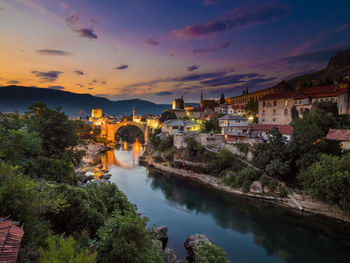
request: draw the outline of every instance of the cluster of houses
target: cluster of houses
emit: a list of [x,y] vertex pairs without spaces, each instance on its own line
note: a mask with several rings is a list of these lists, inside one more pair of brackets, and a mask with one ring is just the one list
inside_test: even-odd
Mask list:
[[[304,112],[311,109],[313,103],[326,101],[337,103],[339,114],[350,114],[350,95],[347,89],[338,85],[307,88],[303,90],[298,89],[291,91],[274,91],[270,89],[268,93],[256,94],[258,102],[258,123],[252,123],[252,118],[246,118],[243,100],[246,104],[249,101],[243,96],[248,96],[248,91],[241,95],[238,100],[231,98],[225,100],[225,103],[219,104],[214,108],[185,106],[182,98],[173,103],[173,112],[177,115],[178,120],[168,120],[162,124],[162,133],[174,135],[174,146],[178,148],[186,146],[186,138],[191,137],[206,146],[213,146],[223,144],[232,144],[239,143],[254,144],[268,140],[268,134],[273,128],[277,128],[282,135],[288,140],[292,140],[293,128],[289,125],[292,119],[292,111],[300,117],[302,117]],[[331,140],[337,140],[344,149],[350,149],[350,130],[330,130],[327,138]],[[200,126],[202,121],[214,119],[217,113],[224,115],[218,119],[221,131],[219,134],[209,133],[200,133]],[[201,95],[201,105],[203,104]],[[237,100],[237,104],[233,103]]]

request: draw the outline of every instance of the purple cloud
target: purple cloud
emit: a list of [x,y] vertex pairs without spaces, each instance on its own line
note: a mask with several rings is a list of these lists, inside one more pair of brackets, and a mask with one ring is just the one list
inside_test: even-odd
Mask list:
[[193,55],[195,56],[203,54],[212,53],[217,51],[217,49],[213,48],[204,48],[200,49],[196,49],[192,50]]
[[187,70],[192,72],[193,71],[197,70],[199,67],[200,66],[194,65],[187,67]]
[[61,90],[66,89],[62,86],[49,86],[50,89]]
[[32,71],[31,73],[35,75],[36,77],[40,78],[41,82],[52,82],[56,80],[59,76],[59,75],[63,73],[64,72],[56,71],[41,72],[39,71]]
[[119,70],[123,70],[128,68],[130,66],[123,64],[125,65],[121,65],[119,66],[114,68],[114,69]]
[[231,45],[232,41],[228,41],[226,42],[219,46],[223,49],[226,49]]
[[73,54],[67,51],[61,50],[45,49],[39,49],[41,50],[37,50],[35,51],[39,54],[45,55],[62,56],[72,56]]
[[76,25],[77,24],[79,20],[79,16],[75,15],[72,15],[66,18],[66,23],[69,24],[67,25],[71,27]]
[[11,80],[7,81],[7,84],[13,84],[11,85],[15,84],[19,84],[20,82],[21,81],[14,80]]
[[79,70],[77,70],[73,72],[76,73],[78,75],[84,75],[84,72]]
[[155,93],[155,95],[159,96],[163,96],[172,95],[173,93],[174,92],[167,91],[163,91],[161,92]]
[[91,28],[82,28],[80,29],[74,29],[73,31],[79,34],[80,37],[91,39],[96,39],[99,37],[93,32],[95,31]]
[[207,36],[216,33],[224,32],[238,27],[249,26],[266,23],[280,18],[288,14],[289,12],[285,7],[277,6],[266,6],[259,9],[253,10],[246,8],[245,10],[237,8],[230,12],[221,16],[212,21],[203,24],[195,25],[190,25],[186,27],[181,29],[173,30],[173,32],[176,36],[183,37],[198,37]]
[[147,38],[143,39],[143,42],[149,45],[155,46],[159,45],[159,42],[151,38]]

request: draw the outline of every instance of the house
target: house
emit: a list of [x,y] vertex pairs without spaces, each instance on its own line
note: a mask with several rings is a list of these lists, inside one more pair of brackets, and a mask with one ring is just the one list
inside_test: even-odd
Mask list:
[[21,241],[23,237],[24,233],[23,229],[19,227],[11,220],[10,220],[6,218],[0,218],[0,262],[13,263],[17,261],[18,254],[20,249]]
[[350,97],[348,93],[347,89],[338,87],[340,86],[330,85],[331,86],[326,86],[307,88],[302,92],[295,95],[293,99],[293,104],[301,116],[306,109],[311,109],[313,103],[318,102],[333,102],[337,103],[338,109],[338,114],[345,114],[350,113],[350,106],[349,108],[350,100],[349,102]]
[[248,126],[248,121],[245,117],[237,115],[226,115],[220,118],[219,119],[219,126],[221,129],[221,134],[223,134],[224,135],[227,142],[235,143],[239,142],[243,142],[247,136]]
[[268,139],[268,134],[273,128],[277,128],[280,133],[289,141],[291,141],[292,137],[293,129],[290,125],[283,125],[265,124],[254,124],[250,126],[250,132],[249,136],[255,139],[257,143],[258,142],[263,141],[267,141]]
[[168,120],[162,123],[162,132],[167,134],[172,135],[179,133],[182,133],[190,131],[198,131],[200,130],[200,126],[197,122],[193,121],[187,121],[177,119],[173,120]]
[[231,115],[243,115],[244,113],[244,105],[228,105],[227,109],[227,113]]
[[289,92],[274,94],[270,94],[266,95],[259,100],[259,111],[258,124],[264,124],[285,125],[290,123],[292,119],[291,110],[293,106],[293,99],[296,95],[295,91]]
[[350,150],[350,130],[331,129],[330,129],[327,135],[327,139],[332,140],[338,141],[340,146],[343,150]]

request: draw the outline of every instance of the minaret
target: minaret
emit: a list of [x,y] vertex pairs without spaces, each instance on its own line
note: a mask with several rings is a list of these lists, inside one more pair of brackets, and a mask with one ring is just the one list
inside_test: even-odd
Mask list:
[[200,103],[200,107],[203,107],[204,105],[203,97],[203,93],[201,90],[201,96]]
[[135,119],[135,108],[133,104],[133,116],[132,120],[134,123]]

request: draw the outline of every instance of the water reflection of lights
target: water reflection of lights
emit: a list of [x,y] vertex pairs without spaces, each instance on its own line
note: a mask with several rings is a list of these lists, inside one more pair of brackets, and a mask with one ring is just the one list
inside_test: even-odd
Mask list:
[[107,169],[111,166],[115,165],[123,169],[131,169],[134,167],[138,166],[138,158],[143,152],[143,147],[140,141],[136,140],[132,145],[127,143],[126,141],[123,142],[121,147],[111,151],[107,151],[105,155],[101,158],[103,169]]

